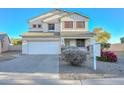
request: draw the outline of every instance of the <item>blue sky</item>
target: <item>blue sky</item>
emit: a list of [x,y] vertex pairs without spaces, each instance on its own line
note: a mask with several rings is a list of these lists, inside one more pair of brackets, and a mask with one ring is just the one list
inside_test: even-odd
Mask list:
[[[124,9],[114,8],[64,8],[63,10],[71,11],[73,12],[77,12],[81,14],[84,14],[90,17],[89,26],[89,31],[91,31],[96,27],[101,27],[103,28],[110,33],[111,33],[111,40],[109,42],[113,43],[117,43],[120,42],[120,37],[124,36]],[[49,11],[54,9],[52,8],[4,8],[0,8],[0,32],[6,32],[9,36],[15,38],[20,36],[23,32],[27,32],[28,30],[28,23],[27,23],[30,18],[34,17]]]

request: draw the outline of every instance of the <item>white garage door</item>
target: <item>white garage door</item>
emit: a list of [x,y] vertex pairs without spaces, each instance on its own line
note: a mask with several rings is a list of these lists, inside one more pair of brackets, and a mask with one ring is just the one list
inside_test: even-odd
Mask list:
[[58,41],[54,42],[56,41],[52,42],[54,41],[51,41],[47,42],[28,42],[28,54],[59,54],[60,51],[59,46],[59,42]]

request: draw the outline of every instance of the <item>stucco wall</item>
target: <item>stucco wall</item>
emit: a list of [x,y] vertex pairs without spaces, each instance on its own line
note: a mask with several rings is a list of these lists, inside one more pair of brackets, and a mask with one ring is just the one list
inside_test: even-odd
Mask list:
[[106,50],[110,51],[124,51],[124,44],[116,43],[118,44],[112,44],[109,49]]
[[[52,31],[55,32],[60,32],[60,30],[63,31],[88,31],[88,19],[84,17],[80,16],[76,14],[73,14],[69,16],[62,17],[61,20],[57,19],[63,15],[68,14],[66,13],[61,13],[63,14],[59,14],[49,17],[46,19],[42,21],[41,22],[42,17],[40,20],[40,18],[31,22],[29,22],[29,31],[37,31],[50,32],[48,29],[48,23],[54,23],[55,25],[55,30]],[[73,21],[73,24],[74,28],[70,29],[65,29],[63,25],[64,25],[64,21]],[[85,21],[85,28],[76,28],[76,21]],[[37,24],[35,25],[41,24],[42,27],[41,28],[35,27],[37,28],[33,28],[33,24]]]
[[21,51],[22,50],[22,46],[20,45],[9,45],[9,51]]
[[1,47],[2,52],[8,51],[9,45],[9,41],[8,36],[5,36],[2,42],[3,42],[3,47]]
[[[64,31],[88,31],[88,19],[84,17],[74,14],[72,15],[63,17],[62,19],[61,17],[61,30]],[[73,26],[74,26],[72,29],[68,28],[70,29],[65,29],[64,26],[64,21],[73,21]],[[85,21],[85,28],[76,28],[76,21]]]
[[70,46],[72,46],[76,47],[76,40],[72,39],[70,41]]

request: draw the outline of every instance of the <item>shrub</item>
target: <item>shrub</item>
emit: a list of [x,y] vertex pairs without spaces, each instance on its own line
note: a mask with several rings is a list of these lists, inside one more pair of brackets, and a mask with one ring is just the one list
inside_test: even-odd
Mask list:
[[62,53],[62,60],[68,63],[69,63],[74,66],[78,66],[85,62],[86,58],[86,52],[83,52],[85,51],[78,49],[80,48],[72,47],[65,47],[67,48],[63,48]]
[[112,62],[117,62],[117,57],[115,53],[110,51],[105,51],[107,52],[102,52],[101,55],[101,57],[97,57],[98,62],[99,61]]
[[111,44],[109,43],[101,43],[101,48],[102,50],[110,48]]
[[13,39],[11,40],[13,45],[22,45],[22,40],[20,39]]

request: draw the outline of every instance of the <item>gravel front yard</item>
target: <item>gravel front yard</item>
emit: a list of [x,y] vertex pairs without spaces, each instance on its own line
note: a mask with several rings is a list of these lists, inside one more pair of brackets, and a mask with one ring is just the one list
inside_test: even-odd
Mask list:
[[61,73],[60,76],[61,79],[83,79],[98,78],[105,78],[112,77],[110,78],[117,77],[124,77],[124,52],[116,52],[116,53],[118,56],[118,62],[116,63],[100,62],[97,62],[97,69],[95,72],[92,68],[92,59],[90,58],[88,58],[88,60],[85,64],[80,67],[74,67],[69,65],[64,62],[60,61],[59,68],[60,68],[59,71]]

